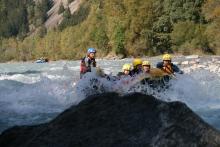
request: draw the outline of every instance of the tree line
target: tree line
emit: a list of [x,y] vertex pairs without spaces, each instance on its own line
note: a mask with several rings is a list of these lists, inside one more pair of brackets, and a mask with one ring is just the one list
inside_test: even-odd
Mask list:
[[[0,28],[0,43],[1,61],[12,60],[32,60],[42,56],[48,57],[52,60],[67,59],[78,59],[84,55],[87,47],[94,47],[98,49],[98,56],[105,56],[108,54],[113,54],[127,56],[157,55],[165,52],[187,54],[220,54],[220,1],[218,0],[179,0],[120,0],[82,0],[80,8],[72,15],[69,8],[64,8],[61,4],[59,12],[63,16],[63,20],[57,28],[46,30],[43,25],[48,16],[46,14],[47,10],[52,6],[51,2],[47,0],[42,0],[37,4],[30,0],[0,0],[0,14],[4,20],[1,19]],[[39,32],[34,35],[28,35],[34,29],[38,28]],[[11,10],[4,5],[10,2]],[[27,4],[22,6],[22,1]],[[9,15],[12,19],[8,19]]]

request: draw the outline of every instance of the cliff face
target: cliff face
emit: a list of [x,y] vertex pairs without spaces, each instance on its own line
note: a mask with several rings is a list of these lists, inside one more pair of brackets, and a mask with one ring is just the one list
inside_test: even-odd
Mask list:
[[78,105],[72,107],[65,111],[52,121],[46,124],[34,126],[27,126],[15,127],[5,131],[0,136],[0,146],[9,147],[45,147],[54,146],[58,147],[79,146],[118,146],[137,145],[169,147],[172,146],[213,146],[211,147],[220,146],[220,133],[206,123],[193,112],[184,104],[179,102],[173,102],[169,103],[158,100],[153,97],[140,94],[132,94],[127,96],[121,97],[113,93],[108,93],[97,96],[89,97]]
[[68,0],[52,0],[53,2],[53,7],[47,12],[48,18],[45,23],[45,27],[48,28],[52,28],[56,27],[60,24],[63,19],[63,14],[58,14],[58,13],[60,6],[61,5],[63,4],[66,9],[68,6],[71,12],[72,15],[78,8],[81,2],[81,0],[75,0],[72,2],[68,4]]

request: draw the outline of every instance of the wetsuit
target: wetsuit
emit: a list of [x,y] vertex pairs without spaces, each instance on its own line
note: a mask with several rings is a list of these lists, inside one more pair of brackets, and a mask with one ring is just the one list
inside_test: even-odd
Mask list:
[[130,73],[131,76],[134,76],[139,74],[142,73],[142,69],[141,68],[137,69],[139,68],[134,68]]

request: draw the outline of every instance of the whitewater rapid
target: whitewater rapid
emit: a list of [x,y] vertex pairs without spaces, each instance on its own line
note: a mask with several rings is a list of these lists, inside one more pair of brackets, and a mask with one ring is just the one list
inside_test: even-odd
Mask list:
[[[86,89],[89,83],[88,81],[79,81],[79,61],[58,61],[44,64],[28,63],[20,63],[0,64],[0,132],[14,125],[22,125],[37,124],[47,122],[51,120],[61,112],[73,104],[77,104],[85,98],[85,96],[82,89]],[[164,92],[156,93],[156,96],[161,99],[168,101],[176,101],[176,100],[184,102],[205,120],[216,128],[220,130],[220,70],[213,71],[204,66],[203,69],[199,66],[189,69],[189,66],[182,65],[181,68],[184,70],[186,74],[177,76],[178,80],[172,80],[170,88]],[[131,63],[131,59],[124,59],[122,60],[97,60],[98,65],[102,68],[106,74],[115,75],[120,71],[123,64],[126,63]],[[105,89],[109,89],[110,92],[113,91],[111,82],[105,79],[101,79],[101,82]],[[204,65],[212,61],[212,57],[201,59],[199,65]],[[179,57],[173,60],[178,62],[186,60],[185,57]],[[159,59],[157,58],[149,58],[154,66]],[[95,74],[90,74],[88,78],[93,78]]]

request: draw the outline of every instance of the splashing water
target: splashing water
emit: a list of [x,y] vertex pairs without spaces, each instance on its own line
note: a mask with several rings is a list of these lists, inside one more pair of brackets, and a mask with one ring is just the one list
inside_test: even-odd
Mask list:
[[[115,81],[111,83],[105,78],[101,78],[91,74],[92,75],[88,74],[83,83],[87,80],[88,84],[91,79],[97,79],[100,83],[97,85],[102,85],[102,88],[99,88],[100,91],[94,91],[92,88],[89,90],[80,84],[80,88],[84,88],[90,92],[86,96],[97,93],[108,92],[112,91],[117,92],[123,95],[134,92],[139,92],[150,95],[153,95],[158,98],[165,101],[180,101],[185,103],[198,114],[206,121],[218,129],[220,129],[220,79],[219,73],[214,73],[207,70],[203,70],[199,69],[201,70],[196,70],[184,75],[177,75],[177,79],[172,79],[169,83],[168,88],[153,88],[148,85],[144,85],[139,83],[132,86],[129,82],[127,83],[124,81],[132,81],[131,78],[124,79]],[[79,93],[85,94],[87,92],[80,91]],[[102,89],[103,87],[107,87],[107,89]]]
[[66,65],[63,63],[53,64],[47,65],[42,64],[40,68],[38,64],[31,64],[25,64],[25,66],[22,64],[0,64],[0,71],[6,71],[0,74],[0,132],[5,129],[11,126],[16,125],[34,124],[41,123],[51,120],[54,117],[72,104],[76,103],[74,98],[73,100],[74,93],[73,89],[74,71],[69,69],[61,68]]
[[200,70],[192,72],[188,75],[178,76],[178,80],[173,80],[169,89],[163,93],[160,94],[161,99],[169,97],[172,101],[181,101],[185,103],[198,114],[206,121],[215,127],[219,129],[220,129],[220,76],[217,74],[212,73],[206,70]]
[[[135,86],[130,86],[133,84],[126,83],[126,81],[131,81],[131,79],[115,80],[113,76],[106,78],[97,77],[95,72],[87,73],[83,79],[79,80],[79,61],[68,62],[60,61],[47,64],[20,63],[14,64],[0,64],[0,132],[11,126],[16,125],[37,124],[46,122],[52,119],[65,109],[74,104],[77,104],[88,96],[96,93],[111,92],[115,91],[124,94],[131,92],[139,92],[154,95],[160,99],[167,101],[180,101],[184,102],[205,120],[216,128],[220,129],[220,82],[219,73],[212,73],[207,70],[196,70],[184,75],[178,75],[176,80],[171,80],[169,88],[162,91],[157,89],[153,89],[147,85],[135,84]],[[98,61],[99,65],[104,69],[105,73],[115,75],[120,69],[123,64],[131,62],[131,59],[117,61],[117,60],[112,61],[106,60],[102,61]]]

